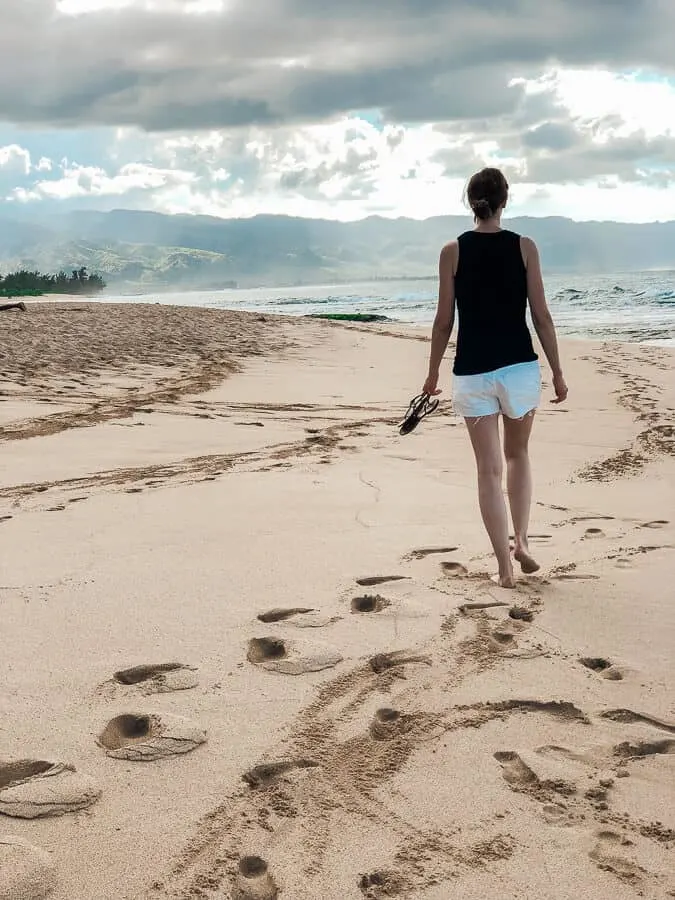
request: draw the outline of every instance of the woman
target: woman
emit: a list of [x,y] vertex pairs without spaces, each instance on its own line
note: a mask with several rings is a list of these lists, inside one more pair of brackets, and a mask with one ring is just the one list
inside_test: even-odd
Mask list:
[[439,301],[432,334],[429,368],[423,391],[430,395],[439,395],[438,382],[440,365],[453,329],[456,305],[460,317],[453,376],[453,407],[466,421],[477,464],[480,511],[498,562],[498,583],[507,589],[515,586],[510,551],[508,517],[502,489],[503,466],[499,430],[499,415],[503,417],[508,496],[514,532],[514,557],[524,573],[531,574],[540,568],[528,549],[528,528],[532,488],[528,443],[541,390],[540,368],[526,321],[526,309],[528,300],[533,323],[552,371],[556,404],[565,401],[568,391],[560,364],[555,328],[546,302],[537,247],[532,240],[501,228],[501,217],[508,199],[508,183],[498,169],[486,168],[472,176],[467,187],[467,198],[474,215],[475,228],[442,248],[439,265]]

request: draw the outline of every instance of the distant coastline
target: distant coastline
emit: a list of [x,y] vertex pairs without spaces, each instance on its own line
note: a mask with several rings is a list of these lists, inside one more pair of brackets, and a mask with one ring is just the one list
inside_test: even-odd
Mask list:
[[[352,222],[263,215],[240,220],[191,215],[167,215],[149,211],[115,210],[109,212],[77,211],[52,220],[22,218],[20,222],[0,213],[0,271],[77,269],[83,267],[102,274],[113,293],[237,290],[286,287],[302,288],[319,284],[382,283],[435,280],[441,245],[472,226],[469,216],[434,217],[426,220],[372,217]],[[539,246],[544,272],[559,275],[593,275],[622,272],[663,272],[675,269],[675,222],[632,224],[612,222],[578,222],[560,217],[514,217],[504,221],[505,227],[532,237]]]

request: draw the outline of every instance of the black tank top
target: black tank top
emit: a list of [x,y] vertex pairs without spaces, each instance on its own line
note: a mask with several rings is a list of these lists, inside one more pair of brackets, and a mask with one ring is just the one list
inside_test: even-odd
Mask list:
[[493,233],[472,231],[464,233],[458,238],[459,258],[455,282],[455,292],[459,323],[456,353],[453,371],[457,376],[490,372],[505,366],[537,360],[526,320],[527,292],[527,275],[522,256],[519,235],[506,229]]

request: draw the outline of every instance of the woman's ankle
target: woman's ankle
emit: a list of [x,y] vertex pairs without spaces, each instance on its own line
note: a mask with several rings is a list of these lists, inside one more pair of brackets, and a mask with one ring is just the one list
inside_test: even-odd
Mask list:
[[529,547],[527,533],[521,534],[516,533],[514,537],[514,549],[516,552],[521,551],[529,552]]
[[508,560],[498,560],[498,570],[499,578],[502,579],[513,578],[514,573],[513,568],[510,557],[509,556]]

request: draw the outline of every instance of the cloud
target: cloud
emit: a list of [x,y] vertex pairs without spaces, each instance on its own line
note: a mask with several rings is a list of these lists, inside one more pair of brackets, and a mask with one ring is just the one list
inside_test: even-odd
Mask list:
[[317,122],[361,108],[381,108],[386,121],[445,121],[512,113],[522,87],[508,82],[517,75],[533,76],[553,63],[566,66],[653,67],[673,71],[670,35],[675,31],[675,4],[661,0],[624,0],[590,3],[580,0],[522,0],[456,0],[452,5],[435,0],[394,0],[385,7],[349,0],[337,4],[326,0],[229,0],[76,0],[3,0],[3,52],[0,62],[0,117],[13,122],[71,127],[87,125],[134,126],[148,130],[202,129]]
[[0,147],[0,169],[4,170],[8,173],[13,173],[28,175],[32,169],[31,157],[29,151],[15,143],[4,147]]
[[[190,184],[198,178],[194,173],[177,170],[164,170],[138,163],[123,165],[113,176],[100,167],[86,166],[64,162],[60,167],[60,177],[46,180],[38,180],[29,189],[21,187],[15,189],[12,193],[12,198],[25,203],[46,198],[61,201],[79,198],[120,197],[149,192],[168,187]],[[42,166],[35,169],[43,173],[51,170],[45,163],[50,161],[41,160]]]
[[675,70],[669,35],[675,27],[675,4],[667,0],[434,0],[390,0],[385,9],[357,0],[136,0],[3,0],[3,49],[0,64],[0,195],[24,211],[117,206],[232,216],[269,212],[351,219],[370,214],[424,216],[462,211],[462,190],[469,173],[486,164],[503,167],[512,186],[511,209],[546,214],[564,209],[582,219],[610,195],[632,197],[630,208],[615,207],[618,217],[648,218],[654,209],[675,211],[675,82],[667,76]]

